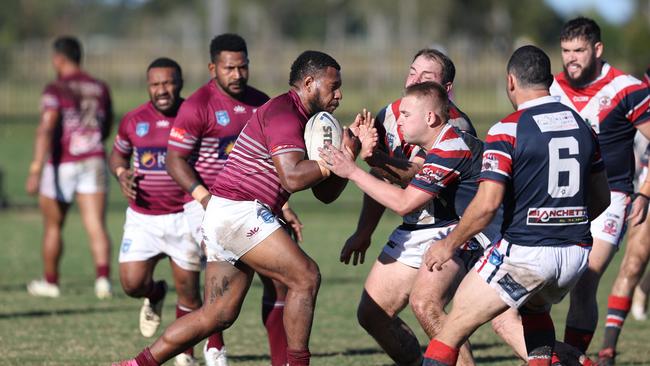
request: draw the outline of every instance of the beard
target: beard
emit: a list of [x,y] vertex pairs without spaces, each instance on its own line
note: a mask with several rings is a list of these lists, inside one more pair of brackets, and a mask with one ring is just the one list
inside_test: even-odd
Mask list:
[[582,69],[580,75],[576,78],[572,78],[568,72],[566,65],[563,65],[563,69],[567,80],[571,87],[575,89],[581,88],[585,86],[597,78],[596,74],[598,61],[594,54],[594,56]]

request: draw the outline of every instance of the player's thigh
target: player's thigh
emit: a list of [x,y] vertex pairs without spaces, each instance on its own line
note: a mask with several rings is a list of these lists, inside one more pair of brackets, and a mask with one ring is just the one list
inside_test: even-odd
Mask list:
[[630,257],[638,258],[643,261],[647,261],[650,255],[650,216],[642,223],[629,228],[628,239],[626,244],[627,248],[626,247],[625,257],[628,257],[628,252]]
[[283,228],[279,227],[242,256],[240,260],[262,275],[279,281],[285,284],[291,288],[292,285],[307,280],[314,280],[313,276],[319,277],[319,271],[316,264],[298,245],[287,233]]
[[411,304],[416,309],[422,307],[424,303],[433,304],[441,310],[452,298],[458,286],[467,272],[463,262],[459,257],[455,256],[445,263],[443,269],[439,271],[438,270],[430,271],[424,266],[419,269],[415,278],[411,294]]
[[376,305],[383,310],[390,317],[394,316],[402,310],[408,303],[412,286],[417,274],[418,269],[399,262],[387,254],[382,252],[371,268],[364,285],[364,291],[359,308],[371,308]]
[[453,298],[453,305],[445,324],[458,329],[463,335],[467,336],[481,325],[489,321],[509,308],[498,292],[487,283],[476,271],[472,270],[464,277]]
[[96,232],[104,229],[105,221],[106,195],[103,191],[96,193],[76,193],[76,200],[79,207],[81,217],[85,227],[90,232]]
[[40,209],[42,213],[46,227],[62,227],[64,223],[67,212],[71,204],[41,195],[39,197],[39,203]]
[[607,268],[617,251],[618,247],[613,245],[609,242],[594,237],[593,242],[592,248],[589,255],[589,260],[588,267],[591,274],[599,276],[602,275]]
[[206,264],[204,287],[204,303],[201,310],[206,319],[211,322],[215,320],[230,322],[234,321],[238,315],[242,304],[251,283],[254,273],[252,269],[243,263],[240,262],[234,265],[226,261],[211,261]]

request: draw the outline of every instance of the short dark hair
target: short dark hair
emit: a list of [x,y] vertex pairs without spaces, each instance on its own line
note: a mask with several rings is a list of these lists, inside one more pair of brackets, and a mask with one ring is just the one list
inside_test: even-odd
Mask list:
[[239,52],[244,52],[248,57],[247,46],[245,40],[240,35],[232,33],[224,33],[213,38],[210,43],[210,58],[213,63],[216,62],[218,56],[222,51]]
[[172,59],[165,57],[161,57],[152,61],[147,68],[147,72],[153,68],[174,68],[177,75],[182,80],[182,70],[180,66],[177,62]]
[[340,71],[340,66],[334,58],[325,53],[319,51],[307,50],[300,54],[292,64],[291,66],[289,80],[289,85],[294,86],[296,82],[310,75],[315,75],[323,71],[328,67],[332,67]]
[[551,65],[549,57],[540,48],[530,45],[519,47],[512,55],[507,66],[507,72],[514,75],[522,87],[526,88],[538,86],[542,86],[549,89],[553,81],[553,77],[551,73]]
[[82,54],[82,49],[81,44],[78,39],[72,36],[61,36],[55,40],[53,44],[53,48],[55,52],[64,56],[69,60],[77,64],[81,64]]
[[582,38],[590,42],[591,45],[601,41],[601,30],[597,23],[592,19],[584,17],[579,17],[566,22],[561,30],[560,37],[560,41],[569,41],[578,38]]
[[423,56],[428,59],[437,62],[441,65],[442,69],[442,83],[453,83],[455,76],[455,66],[451,59],[446,55],[442,52],[438,50],[430,48],[426,48],[418,51],[412,60],[415,61],[419,56]]
[[429,81],[411,85],[406,88],[404,94],[406,96],[414,96],[424,98],[428,98],[433,101],[437,101],[440,105],[441,116],[445,122],[449,119],[449,100],[446,88],[437,82]]

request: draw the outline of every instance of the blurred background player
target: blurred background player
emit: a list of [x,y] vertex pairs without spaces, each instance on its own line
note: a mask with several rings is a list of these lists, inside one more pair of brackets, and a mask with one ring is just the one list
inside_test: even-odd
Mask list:
[[[631,308],[630,310],[633,316],[637,320],[647,320],[648,293],[650,293],[650,272],[646,272],[646,273],[635,288]],[[644,75],[644,81],[650,88],[650,65]],[[648,163],[650,152],[650,145],[644,152],[645,162]],[[643,137],[643,141],[649,141]],[[645,171],[647,175],[647,169]]]
[[[647,216],[645,221],[640,225],[630,227],[623,259],[620,266],[618,274],[612,286],[609,298],[608,311],[605,327],[605,337],[599,355],[599,365],[614,365],[618,339],[628,312],[631,311],[633,316],[639,320],[645,319],[646,295],[648,290],[647,281],[640,282],[650,257],[650,220]],[[641,144],[646,147],[639,160],[641,164],[636,166],[639,171],[636,187],[638,191],[637,195],[648,195],[650,183],[648,175],[648,140],[637,133],[635,144]],[[650,80],[646,80],[646,86],[650,85]]]
[[[290,91],[272,99],[255,112],[240,134],[224,168],[210,190],[211,195],[202,226],[207,259],[205,289],[205,301],[201,309],[175,321],[153,345],[144,349],[135,359],[124,361],[121,365],[156,366],[215,331],[228,328],[236,319],[255,272],[263,274],[280,281],[288,287],[283,320],[287,336],[287,363],[291,366],[309,365],[311,356],[308,346],[316,297],[320,282],[320,273],[317,265],[284,230],[279,220],[283,207],[291,193],[310,188],[319,200],[328,203],[337,199],[348,181],[333,175],[317,161],[305,159],[304,129],[309,117],[323,110],[331,113],[337,108],[342,97],[341,90],[340,66],[331,56],[317,51],[305,51],[292,63],[289,81]],[[356,150],[357,144],[346,129],[343,134],[343,144]]]
[[[603,163],[594,134],[577,113],[550,96],[549,88],[553,80],[549,58],[540,48],[525,45],[514,52],[507,65],[507,95],[516,111],[497,123],[489,130],[483,155],[481,179],[477,193],[457,225],[447,237],[430,245],[423,262],[431,270],[441,270],[453,255],[455,250],[491,222],[502,202],[504,210],[503,238],[490,248],[463,280],[455,295],[452,309],[436,338],[429,343],[423,366],[455,365],[459,348],[478,327],[511,307],[521,311],[529,366],[551,365],[551,357],[555,342],[555,334],[550,312],[551,305],[560,301],[570,290],[586,269],[592,239],[587,223],[603,211],[610,203]],[[549,148],[529,149],[540,144]]]
[[[150,101],[127,113],[121,121],[110,158],[110,168],[118,180],[123,194],[129,201],[119,258],[121,283],[126,295],[137,298],[145,298],[140,313],[140,331],[144,337],[152,337],[160,325],[163,301],[168,290],[165,280],[154,281],[153,276],[155,267],[160,259],[169,256],[178,299],[176,306],[176,316],[180,317],[201,306],[199,283],[200,263],[200,249],[195,242],[183,212],[184,192],[166,172],[165,159],[168,137],[182,100],[180,94],[183,85],[182,70],[176,62],[168,58],[157,58],[147,68],[148,93]],[[191,348],[176,356],[174,364],[178,366],[198,365]]]
[[29,167],[29,173],[26,183],[26,191],[31,195],[39,194],[39,204],[44,220],[44,231],[42,252],[44,265],[44,277],[30,282],[27,287],[28,292],[35,296],[58,297],[60,293],[59,284],[59,264],[63,249],[62,230],[67,212],[74,198],[78,204],[83,224],[88,234],[90,247],[96,270],[95,291],[97,297],[101,299],[111,297],[110,270],[110,240],[106,229],[105,214],[107,187],[107,170],[105,158],[104,141],[110,132],[113,116],[110,94],[106,84],[92,77],[81,69],[82,51],[80,42],[75,38],[66,36],[56,39],[53,45],[52,63],[58,79],[46,86],[41,98],[41,116],[35,139],[33,159]]
[[[580,17],[569,21],[563,27],[560,36],[563,72],[556,75],[550,94],[561,97],[561,102],[578,112],[597,134],[606,168],[611,195],[611,204],[604,213],[591,223],[591,231],[594,241],[589,257],[589,265],[579,282],[571,291],[570,306],[567,317],[564,341],[586,353],[598,321],[597,290],[600,279],[617,250],[626,230],[626,210],[631,203],[634,212],[647,206],[650,193],[650,183],[639,188],[640,195],[631,196],[634,192],[633,181],[635,167],[633,151],[634,136],[637,128],[646,138],[650,138],[650,116],[648,110],[649,99],[647,86],[639,80],[616,69],[603,60],[603,45],[599,26],[591,19]],[[630,298],[613,296],[608,299],[608,314],[619,318],[630,309]],[[619,323],[608,321],[608,325],[620,330]]]
[[[248,85],[249,71],[249,62],[246,41],[237,34],[223,34],[214,38],[210,44],[210,53],[211,61],[208,66],[211,78],[207,83],[192,94],[180,109],[169,138],[167,161],[168,172],[186,192],[184,211],[198,247],[202,240],[200,228],[204,213],[203,205],[209,200],[210,195],[206,187],[215,182],[215,178],[222,170],[239,134],[257,108],[269,100],[267,95]],[[272,366],[286,365],[286,337],[282,322],[286,287],[280,283],[264,276],[260,276],[264,287],[262,302],[262,319],[268,334]],[[226,352],[222,333],[217,333],[210,336],[204,347],[204,356],[209,366],[226,365]],[[282,216],[293,228],[299,241],[301,239],[301,223],[287,204],[282,211]]]
[[[496,220],[488,237],[479,235],[458,252],[443,271],[430,272],[421,267],[422,256],[431,241],[443,237],[453,228],[476,191],[481,168],[482,142],[475,137],[456,130],[448,121],[449,102],[446,89],[435,81],[409,85],[400,103],[398,125],[405,141],[427,152],[423,166],[406,188],[397,187],[362,171],[347,154],[329,149],[324,155],[333,173],[353,181],[366,193],[380,204],[393,210],[403,217],[404,223],[394,230],[382,252],[368,275],[357,313],[358,321],[398,365],[421,365],[422,358],[418,340],[407,324],[397,316],[410,302],[418,319],[430,338],[434,337],[445,317],[444,308],[453,295],[458,284],[482,252],[482,246],[487,246],[499,230],[500,220]],[[467,347],[462,364],[473,364],[471,353]],[[362,154],[366,152],[366,142],[370,139],[364,138]]]

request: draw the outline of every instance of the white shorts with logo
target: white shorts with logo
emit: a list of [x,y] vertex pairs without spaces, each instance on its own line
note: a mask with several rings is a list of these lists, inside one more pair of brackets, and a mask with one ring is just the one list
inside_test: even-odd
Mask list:
[[205,244],[205,252],[208,262],[219,261],[227,261],[233,264],[238,261],[241,257],[278,229],[282,228],[279,220],[267,206],[258,201],[235,201],[213,195],[208,203],[202,226],[203,240]]
[[[451,225],[446,227],[435,227],[413,230],[406,230],[399,227],[393,231],[382,251],[402,264],[415,268],[420,268],[423,256],[433,241],[445,238],[452,230],[457,225]],[[456,252],[465,263],[467,268],[469,269],[482,252],[482,247],[473,241],[469,244]],[[471,253],[472,255],[466,256]]]
[[46,197],[62,202],[71,203],[75,193],[86,194],[93,194],[107,191],[108,180],[107,173],[107,166],[104,158],[100,157],[92,157],[87,159],[71,162],[60,163],[56,168],[50,163],[45,164],[41,175],[40,188],[40,194]]
[[610,194],[611,200],[610,204],[604,212],[591,222],[591,233],[593,237],[607,242],[617,247],[619,246],[626,231],[627,207],[629,203],[629,196],[622,192],[612,191]]
[[548,306],[559,302],[573,287],[587,267],[590,248],[576,245],[558,246],[523,246],[510,243],[503,238],[493,246],[485,250],[484,254],[474,267],[480,276],[493,288],[497,291],[504,302],[511,307],[518,308],[524,304],[534,295],[540,296]]
[[162,215],[150,215],[139,213],[127,207],[123,238],[120,249],[119,263],[138,261],[144,261],[162,254],[169,256],[175,263],[185,270],[199,272],[200,268],[200,248],[195,243],[188,224],[182,212]]

